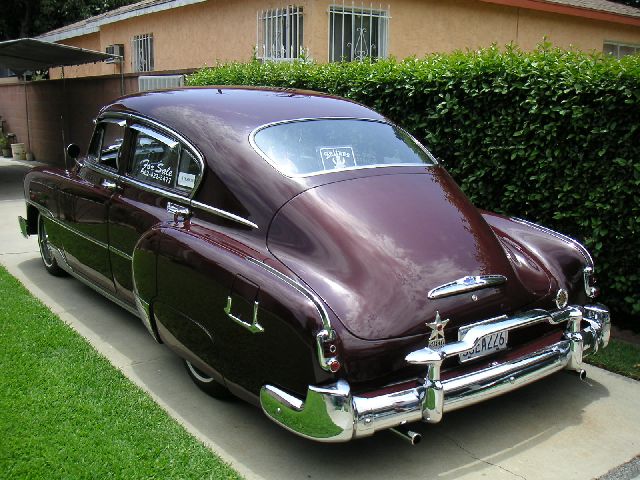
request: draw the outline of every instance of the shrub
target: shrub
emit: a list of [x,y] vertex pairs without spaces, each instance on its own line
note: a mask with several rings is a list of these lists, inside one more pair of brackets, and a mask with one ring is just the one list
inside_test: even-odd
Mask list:
[[640,309],[639,283],[640,217],[640,56],[618,60],[604,55],[558,50],[545,43],[529,54],[510,46],[503,50],[494,47],[475,52],[430,55],[422,59],[388,60],[359,63],[230,63],[200,70],[189,78],[189,84],[263,85],[318,90],[350,98],[372,107],[406,128],[427,145],[442,162],[474,203],[480,208],[527,218],[582,240],[594,255],[605,302],[619,315],[639,315]]

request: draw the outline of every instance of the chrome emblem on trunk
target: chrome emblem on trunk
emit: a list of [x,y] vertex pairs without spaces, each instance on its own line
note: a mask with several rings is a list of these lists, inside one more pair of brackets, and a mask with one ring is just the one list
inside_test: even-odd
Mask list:
[[445,345],[444,328],[450,319],[442,320],[438,311],[436,311],[435,321],[430,323],[425,323],[431,330],[428,345],[431,348],[437,348],[441,347]]
[[428,299],[434,299],[441,298],[462,293],[504,284],[508,279],[502,275],[482,275],[480,276],[467,276],[449,283],[436,287],[428,292]]

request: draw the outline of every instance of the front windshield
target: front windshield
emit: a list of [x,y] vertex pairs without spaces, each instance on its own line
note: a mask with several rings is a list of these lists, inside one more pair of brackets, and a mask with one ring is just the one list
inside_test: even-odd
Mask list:
[[386,123],[370,120],[346,119],[319,119],[311,120],[295,121],[268,126],[256,132],[253,138],[256,145],[266,159],[281,172],[289,176],[298,176],[349,169],[397,165],[434,165],[436,162],[429,152],[419,145],[402,129]]

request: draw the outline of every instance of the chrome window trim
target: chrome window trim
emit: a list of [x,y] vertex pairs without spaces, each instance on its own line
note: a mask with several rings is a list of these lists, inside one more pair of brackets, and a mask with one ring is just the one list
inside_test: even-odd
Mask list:
[[[126,134],[126,120],[120,119],[116,117],[105,117],[103,118],[99,117],[93,119],[94,127],[89,144],[89,149],[98,127],[100,122],[113,124],[125,129]],[[118,169],[104,168],[104,171],[113,172],[117,173],[120,165],[120,159],[121,153],[120,148],[122,144],[118,149],[118,153],[117,157],[118,163]],[[85,165],[101,165],[98,160],[96,162],[92,162],[88,161],[82,163]],[[99,153],[101,156],[102,152],[102,141],[101,143]],[[88,151],[87,153],[87,159],[89,156]],[[124,142],[124,136],[123,139]]]
[[[185,206],[198,209],[206,212],[241,224],[258,230],[258,225],[244,218],[227,211],[203,203],[193,199],[201,184],[204,176],[205,166],[204,157],[196,147],[183,136],[166,126],[150,119],[129,113],[113,112],[106,112],[97,118],[97,121],[115,120],[125,117],[140,124],[135,124],[129,127],[142,132],[137,126],[148,130],[144,124],[148,124],[175,138],[186,147],[198,164],[200,171],[196,184],[189,195],[185,195],[166,189],[148,184],[119,173],[103,168],[96,164],[86,162],[85,166],[112,179],[160,196]],[[161,136],[162,133],[151,130]]]
[[124,120],[119,120],[116,118],[113,118],[107,117],[99,121],[115,124],[123,128],[126,128],[126,121]]
[[[293,178],[304,178],[334,173],[358,170],[393,167],[430,167],[439,165],[433,154],[412,135],[400,126],[383,119],[378,119],[362,117],[309,117],[307,118],[302,118],[283,120],[269,123],[261,125],[252,130],[249,135],[249,142],[253,149],[270,165],[279,173],[286,177]],[[431,165],[423,163],[414,163],[382,164],[376,165],[351,167],[338,170],[333,170],[323,171],[301,174],[288,174],[279,169],[278,167],[258,146],[255,141],[255,135],[265,129],[275,126],[284,124],[306,122],[321,120],[352,120],[385,124],[400,130],[410,138],[429,158],[433,162]]]
[[127,112],[105,112],[96,120],[101,121],[108,118],[123,118],[131,120],[133,122],[139,122],[140,126],[145,127],[148,125],[160,131],[159,134],[163,133],[176,138],[178,142],[185,146],[193,156],[198,164],[200,170],[200,174],[197,179],[196,183],[188,196],[183,197],[190,199],[194,198],[202,182],[205,172],[205,162],[204,157],[196,146],[181,134],[167,126],[158,122],[143,116],[134,114]]
[[594,262],[592,257],[586,247],[576,240],[568,236],[551,229],[521,218],[515,217],[511,217],[512,220],[516,222],[530,227],[539,231],[541,231],[561,240],[577,249],[585,259],[588,267],[594,268]]
[[190,206],[192,207],[223,218],[234,221],[241,224],[255,229],[259,229],[258,225],[244,218],[231,213],[208,205],[191,199]]
[[181,143],[173,139],[143,125],[137,124],[133,124],[129,127],[135,130],[159,141],[167,146],[171,149],[175,149]]

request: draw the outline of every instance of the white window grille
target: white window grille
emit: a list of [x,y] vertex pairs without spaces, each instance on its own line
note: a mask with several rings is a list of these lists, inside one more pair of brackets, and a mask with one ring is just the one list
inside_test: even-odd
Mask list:
[[348,5],[343,4],[329,6],[329,62],[346,61],[361,61],[367,58],[386,58],[388,54],[389,12],[389,6],[384,10],[380,4],[376,10],[373,3],[356,5],[354,4]]
[[148,34],[137,35],[132,38],[132,72],[148,72],[154,70],[154,60],[153,37],[153,33],[146,33]]
[[617,42],[609,41],[605,41],[603,47],[603,52],[606,54],[611,55],[617,58],[621,58],[625,56],[631,55],[640,54],[640,45],[629,44]]
[[257,39],[256,56],[262,60],[285,61],[299,58],[303,50],[303,8],[296,6],[286,6],[288,7],[264,10],[257,12]]

